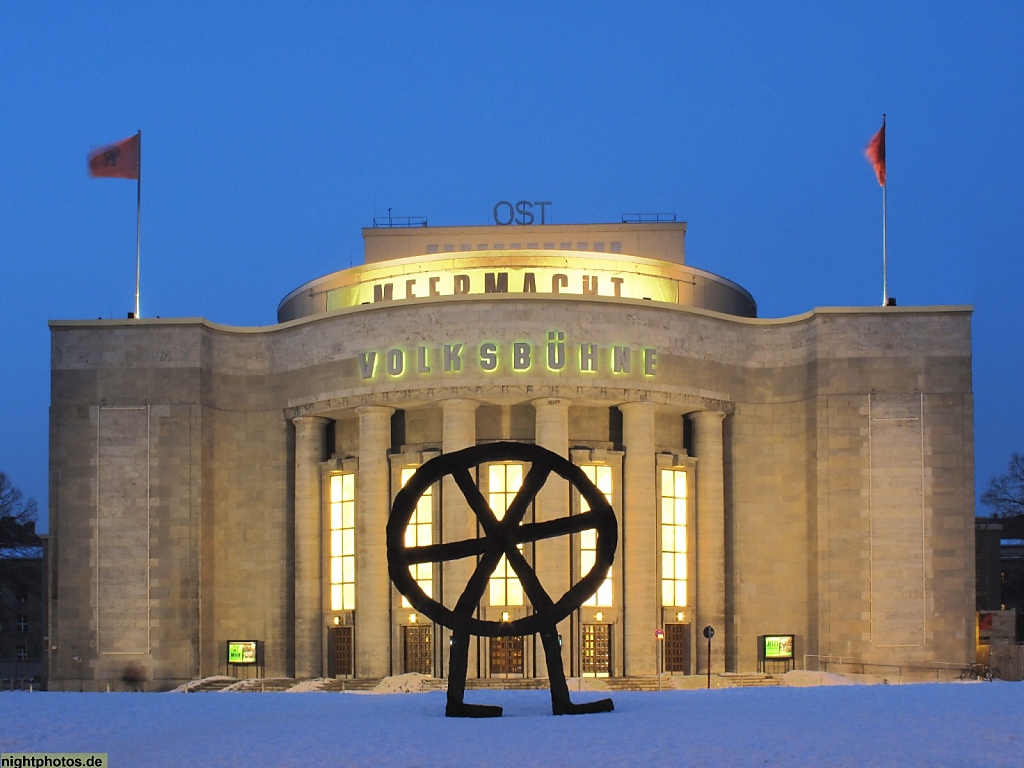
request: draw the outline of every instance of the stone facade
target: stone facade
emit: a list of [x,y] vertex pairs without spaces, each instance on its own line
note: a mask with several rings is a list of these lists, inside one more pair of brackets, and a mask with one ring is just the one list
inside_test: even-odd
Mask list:
[[[702,626],[714,625],[713,670],[755,670],[759,634],[795,634],[798,666],[824,656],[881,664],[958,664],[974,659],[973,430],[969,307],[829,308],[783,319],[759,319],[709,308],[688,294],[677,303],[626,296],[493,292],[388,300],[308,314],[267,328],[233,328],[191,319],[52,321],[50,687],[78,690],[117,686],[129,664],[143,665],[154,688],[226,671],[225,642],[240,639],[264,640],[266,675],[379,677],[408,671],[410,630],[427,622],[403,605],[387,577],[384,527],[404,467],[415,467],[434,455],[493,440],[536,442],[580,464],[609,467],[621,537],[607,605],[585,606],[559,626],[567,674],[587,674],[593,626],[607,642],[601,675],[649,675],[661,670],[704,672]],[[687,488],[686,604],[663,605],[662,479],[665,467],[685,473]],[[355,609],[333,605],[329,478],[342,472],[355,475]],[[465,503],[446,478],[435,495],[434,540],[470,538],[475,529]],[[579,577],[580,543],[527,548],[550,592]],[[458,560],[433,570],[433,592],[451,607],[472,568]],[[537,521],[578,513],[579,497],[557,488],[544,491],[532,514]],[[445,675],[448,631],[430,626],[426,654],[430,674]],[[470,676],[498,674],[499,658],[482,638],[470,653]],[[514,674],[544,676],[541,644],[527,637]],[[686,645],[675,644],[671,665],[654,630],[684,624]],[[529,607],[484,603],[481,617],[524,616]],[[344,666],[338,642],[352,642],[351,669]],[[515,267],[506,245],[494,269]],[[472,243],[493,228],[464,228]],[[387,263],[386,247],[374,244],[375,260]],[[627,231],[620,242],[642,241]]]

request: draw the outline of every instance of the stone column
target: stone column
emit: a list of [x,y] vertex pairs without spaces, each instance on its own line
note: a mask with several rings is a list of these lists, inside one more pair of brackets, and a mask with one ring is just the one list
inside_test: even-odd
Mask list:
[[356,676],[374,678],[390,675],[391,640],[390,627],[390,581],[387,568],[386,527],[390,509],[390,493],[388,451],[391,441],[391,419],[394,409],[383,406],[361,406],[356,409],[359,427],[359,459],[356,480],[356,518],[355,627]]
[[[570,587],[571,539],[566,536],[535,543],[535,562],[540,582],[553,600],[557,601]],[[564,458],[568,458],[569,439],[568,428],[569,400],[560,398],[542,398],[533,401],[536,421],[535,444],[553,452]],[[552,474],[536,499],[537,522],[568,517],[570,509],[569,485],[556,475]],[[570,621],[568,617],[557,625],[558,634],[562,637],[561,654],[564,669],[570,670]],[[538,676],[546,677],[547,667],[542,645],[538,644]]]
[[[474,446],[476,442],[476,420],[475,413],[479,403],[475,400],[454,398],[442,401],[443,424],[442,429],[442,450],[445,454]],[[451,475],[442,480],[442,500],[441,523],[444,542],[451,542],[476,538],[476,518]],[[449,608],[454,608],[475,568],[475,558],[450,561],[442,566],[442,603]],[[471,638],[468,653],[468,677],[475,679],[477,666],[476,642]],[[442,633],[443,639],[442,664],[448,665],[447,651],[450,647],[451,631],[446,628]]]
[[712,646],[712,672],[724,672],[726,639],[725,594],[725,550],[723,428],[724,413],[716,411],[700,411],[689,415],[693,428],[693,444],[696,461],[695,523],[696,529],[696,568],[695,611],[696,623],[693,634],[698,650],[696,654],[697,672],[702,674],[707,672],[706,642],[702,636],[703,627],[710,625],[715,631]]
[[656,628],[660,627],[660,587],[658,580],[659,540],[659,511],[656,498],[655,429],[656,405],[649,402],[635,402],[618,405],[623,415],[624,466],[623,471],[623,508],[620,513],[620,544],[616,560],[621,564],[616,575],[624,581],[623,606],[625,675],[630,676],[653,675],[658,672]]
[[312,416],[293,418],[295,429],[294,522],[294,674],[296,678],[312,678],[322,676],[323,599],[322,592],[322,498],[320,465],[326,458],[326,429],[330,419]]

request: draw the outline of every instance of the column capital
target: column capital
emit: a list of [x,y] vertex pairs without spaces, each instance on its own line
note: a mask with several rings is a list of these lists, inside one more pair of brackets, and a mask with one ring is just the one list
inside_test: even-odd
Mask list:
[[474,410],[481,404],[479,400],[469,398],[453,397],[451,398],[446,398],[440,401],[443,410],[449,410],[455,408],[471,408]]
[[571,401],[567,398],[557,397],[551,396],[553,397],[543,397],[532,400],[531,403],[535,409],[550,407],[553,408],[563,408],[567,409],[571,405]]
[[722,422],[727,415],[724,411],[710,410],[702,410],[688,413],[687,416],[691,421],[695,421],[699,420],[704,421],[711,422],[715,421]]
[[395,408],[383,405],[359,405],[354,410],[358,415],[369,414],[376,414],[386,412],[388,416],[395,414]]
[[297,427],[302,426],[308,426],[312,427],[317,426],[325,426],[331,423],[332,419],[324,417],[308,415],[291,418],[291,422]]
[[657,403],[650,401],[645,400],[641,401],[637,401],[621,403],[616,406],[621,412],[625,413],[628,411],[641,412],[650,409],[657,408]]

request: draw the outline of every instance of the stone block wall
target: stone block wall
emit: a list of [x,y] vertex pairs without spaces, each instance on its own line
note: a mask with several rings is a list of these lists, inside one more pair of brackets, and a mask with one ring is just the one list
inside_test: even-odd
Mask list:
[[[797,655],[848,657],[874,662],[963,662],[973,651],[973,429],[969,310],[961,308],[822,310],[783,320],[754,320],[640,302],[520,296],[467,297],[353,309],[266,329],[231,329],[192,319],[52,323],[51,464],[51,670],[58,687],[90,689],[118,685],[128,661],[142,663],[153,687],[225,671],[225,640],[264,639],[268,675],[294,674],[294,430],[291,419],[302,414],[329,417],[332,454],[364,459],[357,406],[375,405],[402,410],[405,444],[437,447],[443,440],[443,399],[474,400],[476,440],[536,440],[536,399],[568,398],[569,444],[620,449],[622,404],[648,401],[656,408],[651,437],[656,451],[687,454],[687,415],[708,410],[723,413],[725,562],[725,667],[746,671],[756,664],[756,636],[773,632],[797,634]],[[570,356],[582,342],[656,349],[656,374],[620,373],[549,369],[545,346],[550,331],[564,332]],[[532,342],[536,363],[524,371],[483,371],[477,354],[467,352],[459,372],[441,369],[441,345],[461,342],[469,351],[496,339],[506,357],[513,341]],[[430,349],[431,371],[364,377],[365,353],[401,348],[413,357],[421,345]],[[630,510],[657,525],[657,509]]]

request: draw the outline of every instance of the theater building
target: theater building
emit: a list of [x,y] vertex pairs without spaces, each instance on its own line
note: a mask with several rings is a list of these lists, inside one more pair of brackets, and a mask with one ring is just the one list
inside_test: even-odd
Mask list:
[[[142,670],[155,689],[214,674],[251,674],[250,660],[267,676],[377,678],[411,671],[446,677],[450,632],[411,607],[388,580],[385,528],[395,495],[416,469],[435,456],[498,440],[537,444],[580,466],[609,500],[618,518],[619,542],[613,564],[597,594],[558,625],[566,675],[611,677],[703,673],[708,662],[703,627],[713,627],[712,671],[753,671],[764,664],[765,636],[781,636],[797,667],[838,660],[928,668],[974,660],[973,436],[970,308],[961,306],[818,308],[793,317],[758,319],[754,298],[739,285],[686,263],[683,222],[639,221],[603,225],[503,224],[467,227],[387,227],[364,229],[365,263],[313,280],[284,296],[274,325],[240,329],[195,318],[53,321],[50,429],[50,686],[80,691],[120,686],[127,669]],[[405,535],[409,547],[475,538],[480,527],[452,477],[444,477],[421,498]],[[593,563],[593,531],[523,544],[522,552],[555,600]],[[546,676],[539,637],[472,638],[469,678]],[[532,612],[516,573],[502,560],[475,612],[479,618],[511,622]],[[416,581],[431,598],[453,608],[474,569],[473,557],[413,566]],[[501,517],[530,467],[502,460],[471,468],[474,483]],[[578,490],[556,477],[534,499],[523,523],[545,522],[585,511]]]

